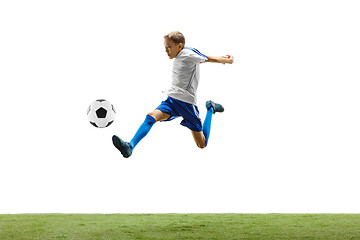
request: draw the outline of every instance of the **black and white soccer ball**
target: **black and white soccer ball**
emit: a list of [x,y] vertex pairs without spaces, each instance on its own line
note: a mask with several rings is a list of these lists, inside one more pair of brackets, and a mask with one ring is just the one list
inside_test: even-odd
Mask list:
[[99,128],[103,128],[107,127],[113,123],[116,115],[115,109],[113,105],[108,101],[104,99],[100,99],[95,101],[88,107],[87,113],[88,119],[92,125]]

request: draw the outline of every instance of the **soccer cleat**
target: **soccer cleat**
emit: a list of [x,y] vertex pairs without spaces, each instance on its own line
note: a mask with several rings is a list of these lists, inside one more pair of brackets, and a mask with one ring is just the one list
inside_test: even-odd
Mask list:
[[129,143],[125,142],[117,136],[115,135],[114,134],[112,138],[113,144],[119,151],[120,151],[124,158],[127,158],[131,156],[132,155],[132,151],[130,146]]
[[214,112],[214,114],[217,112],[222,112],[224,111],[224,107],[221,104],[215,103],[212,101],[210,100],[206,102],[206,108],[208,109],[213,108]]

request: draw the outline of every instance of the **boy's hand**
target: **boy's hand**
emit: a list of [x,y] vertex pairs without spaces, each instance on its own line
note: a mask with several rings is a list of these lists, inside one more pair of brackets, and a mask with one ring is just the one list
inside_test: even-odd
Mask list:
[[222,63],[224,64],[229,63],[227,64],[232,64],[234,61],[234,57],[230,55],[226,55],[221,58],[225,58],[224,59]]
[[234,57],[230,55],[226,55],[224,56],[216,56],[218,57],[212,56],[208,56],[208,60],[205,62],[212,62],[226,64],[232,64],[234,61]]

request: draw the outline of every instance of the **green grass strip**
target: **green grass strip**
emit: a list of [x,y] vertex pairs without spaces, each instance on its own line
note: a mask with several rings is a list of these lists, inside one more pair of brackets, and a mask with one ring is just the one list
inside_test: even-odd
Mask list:
[[235,239],[323,239],[329,240],[334,239],[360,239],[360,214],[355,214],[17,214],[13,215],[0,215],[0,240],[13,239],[129,239],[173,239],[224,239],[228,240]]

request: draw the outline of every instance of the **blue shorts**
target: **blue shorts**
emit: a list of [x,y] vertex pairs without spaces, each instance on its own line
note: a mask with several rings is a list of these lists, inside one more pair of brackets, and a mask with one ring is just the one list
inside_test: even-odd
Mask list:
[[180,124],[188,128],[193,131],[197,132],[201,132],[202,130],[202,125],[201,120],[199,117],[199,111],[197,107],[197,106],[175,99],[171,97],[168,97],[165,101],[161,101],[163,102],[155,109],[157,109],[165,113],[170,115],[170,118],[163,121],[170,121],[181,116],[183,119]]

